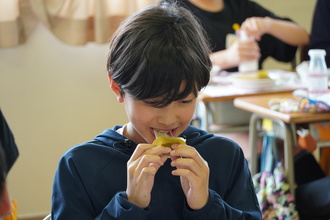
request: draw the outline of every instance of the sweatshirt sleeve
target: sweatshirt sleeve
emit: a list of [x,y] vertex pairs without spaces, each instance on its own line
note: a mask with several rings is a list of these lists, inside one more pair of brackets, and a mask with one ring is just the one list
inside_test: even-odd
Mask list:
[[108,220],[117,219],[115,220],[126,219],[136,219],[140,220],[147,219],[149,209],[141,209],[128,201],[125,192],[118,192],[103,209],[102,213],[96,211],[94,205],[91,201],[90,197],[85,186],[86,182],[82,181],[84,177],[79,174],[79,170],[76,165],[73,159],[67,155],[62,157],[55,175],[53,186],[52,203],[52,219],[57,220],[79,220],[83,219]]
[[225,220],[245,219],[246,220],[261,220],[262,216],[260,210],[247,162],[241,149],[237,145],[232,152],[225,155],[221,160],[226,160],[226,167],[222,164],[218,165],[218,167],[213,166],[213,171],[216,172],[222,169],[226,171],[219,172],[226,178],[218,178],[221,180],[216,183],[227,189],[220,195],[215,189],[218,187],[214,184],[210,184],[209,195],[210,193],[210,199],[206,206],[199,210],[195,211],[187,208],[185,211],[185,219],[198,220],[204,219]]
[[184,213],[185,219],[194,220],[210,219],[219,220],[232,220],[236,219],[253,220],[260,220],[262,219],[261,214],[258,208],[253,209],[246,211],[235,208],[226,203],[215,191],[211,190],[209,190],[210,196],[209,202],[208,203],[203,209],[196,211],[186,208]]

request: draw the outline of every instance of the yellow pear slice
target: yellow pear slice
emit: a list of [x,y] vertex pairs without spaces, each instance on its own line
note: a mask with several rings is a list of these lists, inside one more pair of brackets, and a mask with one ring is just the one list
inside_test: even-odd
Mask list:
[[152,144],[156,146],[160,146],[171,147],[172,144],[185,144],[186,142],[184,138],[178,137],[159,137],[155,139]]
[[156,146],[162,146],[171,147],[172,144],[185,144],[186,142],[187,141],[183,138],[179,137],[172,137],[168,135],[166,131],[154,130],[154,135],[155,133],[156,138],[153,142],[152,144]]
[[268,72],[265,70],[261,69],[256,72],[250,73],[242,73],[237,75],[237,78],[241,79],[245,79],[249,80],[249,79],[253,80],[258,79],[264,79],[269,78]]

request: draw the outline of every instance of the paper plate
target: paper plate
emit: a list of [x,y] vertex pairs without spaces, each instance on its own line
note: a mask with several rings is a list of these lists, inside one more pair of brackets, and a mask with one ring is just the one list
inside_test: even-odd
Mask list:
[[232,84],[236,87],[243,89],[255,90],[259,90],[273,87],[275,83],[275,81],[274,80],[269,78],[257,79],[251,79],[239,78],[242,76],[239,74],[234,74],[231,76],[232,80]]

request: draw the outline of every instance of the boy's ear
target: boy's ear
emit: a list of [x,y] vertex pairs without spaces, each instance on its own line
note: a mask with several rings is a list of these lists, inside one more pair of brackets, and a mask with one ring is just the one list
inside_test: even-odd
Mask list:
[[110,85],[111,90],[113,91],[117,98],[117,101],[121,103],[124,101],[123,97],[121,93],[121,89],[119,85],[113,80],[111,74],[108,74],[108,77]]

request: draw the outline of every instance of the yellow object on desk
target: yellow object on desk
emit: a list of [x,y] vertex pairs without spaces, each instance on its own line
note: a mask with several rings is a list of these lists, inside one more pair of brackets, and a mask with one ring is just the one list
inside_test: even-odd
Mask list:
[[255,72],[249,73],[242,73],[236,74],[236,78],[243,79],[249,79],[253,80],[258,79],[264,79],[269,78],[268,72],[267,71],[262,69],[263,70],[259,70]]

